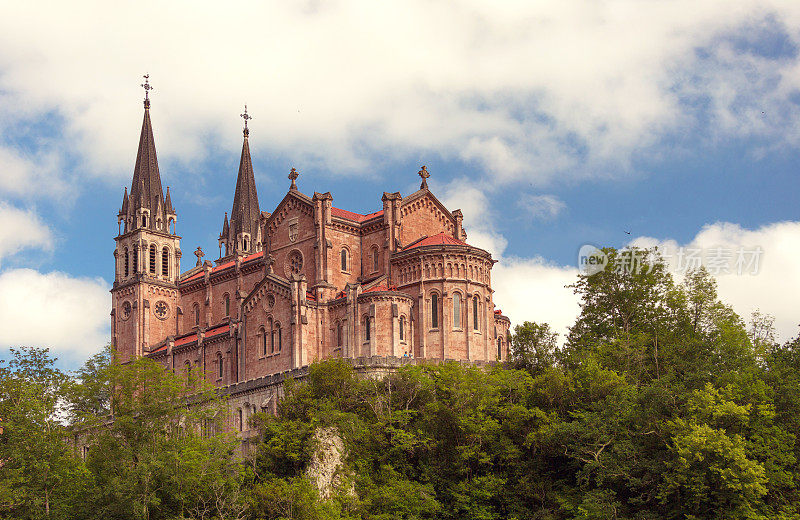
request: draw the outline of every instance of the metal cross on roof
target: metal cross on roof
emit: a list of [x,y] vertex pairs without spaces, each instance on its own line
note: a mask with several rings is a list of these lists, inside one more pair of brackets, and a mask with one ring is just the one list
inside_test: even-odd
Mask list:
[[296,190],[297,189],[296,182],[295,182],[299,175],[297,171],[293,166],[288,177],[291,181],[290,189],[292,190]]
[[430,176],[429,172],[427,171],[426,166],[423,165],[418,173],[418,175],[422,178],[421,189],[427,189],[427,180]]
[[145,80],[145,83],[141,84],[141,87],[145,89],[146,96],[144,101],[145,107],[145,108],[149,108],[150,106],[149,95],[149,91],[155,89],[149,83],[149,74],[147,74],[143,76]]
[[244,113],[239,115],[244,119],[244,135],[247,136],[249,135],[248,122],[248,120],[250,120],[254,118],[248,114],[247,109],[247,105],[245,105],[244,108]]

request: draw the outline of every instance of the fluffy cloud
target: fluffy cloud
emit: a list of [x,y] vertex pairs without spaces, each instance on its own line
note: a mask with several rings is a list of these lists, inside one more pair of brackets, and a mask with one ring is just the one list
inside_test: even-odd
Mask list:
[[252,135],[253,149],[287,154],[301,162],[321,164],[339,173],[367,169],[374,157],[418,152],[475,162],[494,180],[545,183],[556,173],[573,176],[625,174],[635,154],[664,137],[698,125],[719,135],[771,136],[793,142],[800,140],[798,106],[791,102],[799,84],[797,53],[771,56],[761,52],[761,35],[784,37],[793,45],[800,41],[800,3],[774,0],[638,2],[628,0],[557,2],[330,2],[229,2],[224,4],[150,1],[113,5],[96,0],[65,3],[18,2],[5,6],[0,25],[0,103],[9,120],[31,121],[54,112],[63,123],[63,138],[81,159],[83,173],[128,178],[140,119],[138,71],[152,73],[155,89],[153,114],[161,156],[190,161],[203,158],[210,144],[234,150],[238,146],[240,105],[247,101],[255,116]]
[[74,278],[61,272],[41,273],[31,269],[11,269],[0,273],[0,337],[0,348],[25,346],[48,347],[61,357],[73,361],[82,359],[95,352],[109,341],[109,286],[101,279]]
[[0,201],[0,263],[4,257],[12,255],[26,248],[35,248],[47,251],[52,250],[52,232],[39,218],[33,211],[19,209]]

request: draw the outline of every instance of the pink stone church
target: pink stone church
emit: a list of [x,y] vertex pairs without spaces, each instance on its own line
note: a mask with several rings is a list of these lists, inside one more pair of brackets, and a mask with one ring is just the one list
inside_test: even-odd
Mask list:
[[[379,359],[418,362],[422,360],[505,361],[510,320],[495,308],[490,276],[494,261],[488,252],[468,244],[460,210],[449,211],[427,187],[427,169],[422,166],[420,190],[407,195],[385,192],[373,213],[361,214],[334,207],[331,193],[304,194],[297,186],[298,173],[292,168],[288,192],[272,212],[261,211],[250,154],[246,111],[243,145],[231,212],[220,218],[219,260],[201,262],[203,254],[198,247],[196,267],[181,273],[180,237],[175,234],[177,212],[169,191],[162,190],[150,113],[150,99],[145,99],[143,122],[130,192],[126,189],[118,216],[119,228],[115,252],[115,279],[112,291],[112,339],[123,363],[137,356],[147,356],[175,371],[200,371],[208,381],[239,397],[245,412],[266,408],[263,389],[277,381],[277,376],[326,358]],[[238,427],[244,427],[241,406]]]

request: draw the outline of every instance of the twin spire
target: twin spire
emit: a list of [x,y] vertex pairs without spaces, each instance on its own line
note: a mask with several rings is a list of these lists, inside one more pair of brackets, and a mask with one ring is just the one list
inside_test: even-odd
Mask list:
[[149,93],[153,88],[149,83],[149,75],[144,75],[145,81],[141,86],[145,89],[144,114],[133,178],[129,195],[126,188],[119,214],[119,220],[125,222],[125,232],[140,228],[168,232],[170,221],[174,221],[176,217],[168,190],[166,200],[162,188],[152,127],[149,110],[150,106]]
[[256,252],[261,241],[260,226],[260,216],[261,216],[249,146],[249,136],[248,121],[253,118],[248,114],[246,104],[243,114],[239,115],[244,119],[243,144],[232,209],[229,220],[226,212],[222,232],[219,238],[220,246],[225,245],[226,251],[226,256],[235,252],[249,253]]

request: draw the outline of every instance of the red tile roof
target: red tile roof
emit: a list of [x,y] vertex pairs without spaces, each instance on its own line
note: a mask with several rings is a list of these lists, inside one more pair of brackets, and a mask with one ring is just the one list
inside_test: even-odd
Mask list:
[[383,210],[382,210],[368,214],[361,214],[345,210],[339,208],[331,207],[331,215],[337,217],[355,221],[358,222],[363,222],[365,221],[383,214]]
[[495,311],[494,309],[494,314],[497,315],[502,315],[502,311],[500,309],[496,309]]
[[230,330],[230,326],[227,324],[219,326],[218,326],[214,328],[207,330],[205,334],[206,337],[214,336],[220,334],[228,332]]
[[436,235],[427,237],[412,244],[405,249],[408,249],[425,246],[440,245],[467,245],[467,243],[443,232]]
[[[213,273],[226,269],[235,265],[235,261],[230,261],[223,264],[216,266],[211,269],[211,273]],[[241,263],[245,263],[249,261],[257,258],[263,256],[264,252],[257,252],[244,257]],[[181,283],[192,281],[202,277],[204,275],[204,271],[201,271],[184,280],[181,280]]]
[[179,346],[191,343],[197,340],[197,333],[191,333],[193,334],[179,338],[175,340],[174,346]]

